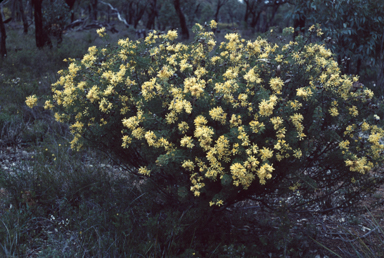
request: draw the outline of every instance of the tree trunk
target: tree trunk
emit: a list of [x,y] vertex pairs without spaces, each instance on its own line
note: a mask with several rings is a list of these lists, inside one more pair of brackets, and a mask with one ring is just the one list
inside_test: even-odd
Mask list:
[[189,33],[188,28],[187,26],[185,17],[181,9],[180,4],[180,0],[174,0],[174,7],[178,16],[180,21],[181,31],[181,35],[183,40],[189,39]]
[[2,60],[7,55],[6,44],[6,32],[2,16],[0,13],[0,31],[1,35],[0,42],[0,54]]
[[246,9],[244,17],[244,23],[247,24],[248,22],[248,18],[250,13],[249,6],[247,3],[246,8]]
[[14,22],[18,21],[17,17],[18,15],[17,8],[18,10],[17,6],[18,8],[17,4],[18,6],[18,1],[12,1],[11,12],[11,17]]
[[217,4],[216,9],[215,18],[214,18],[216,22],[219,22],[219,13],[222,6],[223,8],[224,3],[225,5],[225,0],[217,0]]
[[36,46],[40,49],[47,45],[51,47],[52,47],[52,44],[50,39],[46,32],[45,32],[43,28],[42,11],[42,4],[43,0],[32,0],[32,2],[34,9],[35,29]]
[[151,29],[155,29],[155,19],[157,15],[157,0],[153,0],[151,4],[150,11],[148,14],[148,18],[146,26],[146,29],[150,30]]
[[128,24],[133,24],[133,16],[134,16],[132,11],[132,7],[133,3],[130,3],[128,9],[125,9],[126,19],[128,22]]
[[67,4],[71,11],[71,23],[75,20],[73,8],[76,0],[65,0],[66,4]]
[[384,92],[384,32],[383,32],[381,40],[381,43],[378,57],[379,57],[378,71],[377,82],[377,86],[380,87],[382,96]]
[[89,11],[90,21],[96,21],[97,19],[97,14],[98,16],[97,9],[98,0],[92,0],[89,6]]
[[24,8],[22,0],[18,0],[19,2],[20,11],[23,24],[23,33],[26,34],[28,33],[28,26],[29,28],[28,22],[26,16],[24,12]]
[[28,13],[30,20],[34,20],[33,9],[33,3],[32,1],[34,0],[30,0],[28,3],[28,9],[29,7],[28,12],[30,13]]
[[305,30],[305,17],[304,15],[300,15],[298,19],[297,17],[294,21],[294,28],[293,41],[299,34],[299,32],[304,34]]
[[273,21],[276,14],[280,6],[279,4],[275,4],[272,8],[272,14],[266,25],[266,27],[264,31],[265,32],[273,25]]
[[[145,12],[145,8],[141,8],[140,10],[139,5],[141,4],[137,3],[136,4],[136,11],[137,9],[136,13],[138,14],[134,15],[134,11],[133,10],[132,16],[134,16],[134,28],[136,29],[138,24]],[[134,9],[130,9],[130,11],[132,10]]]
[[252,20],[250,24],[250,27],[254,30],[259,20],[260,16],[262,12],[263,11],[258,11],[260,12],[255,13],[257,12],[253,12],[252,15]]

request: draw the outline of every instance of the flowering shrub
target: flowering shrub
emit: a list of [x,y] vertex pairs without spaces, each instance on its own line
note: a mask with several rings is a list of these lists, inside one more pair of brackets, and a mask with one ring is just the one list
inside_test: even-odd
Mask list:
[[[249,42],[235,33],[227,34],[224,41],[218,46],[213,32],[198,24],[193,28],[197,38],[190,44],[176,43],[177,31],[170,31],[166,34],[151,33],[142,41],[121,39],[116,47],[97,48],[92,46],[82,60],[69,59],[68,70],[60,71],[61,77],[52,87],[53,99],[46,101],[45,108],[54,109],[57,121],[69,123],[74,137],[71,143],[73,149],[80,149],[84,146],[93,146],[109,152],[120,162],[128,164],[133,173],[146,177],[156,183],[156,187],[175,204],[201,201],[212,206],[226,206],[247,198],[252,198],[270,207],[288,206],[292,211],[311,207],[316,210],[348,207],[365,192],[370,191],[382,181],[381,177],[373,178],[369,172],[381,163],[384,145],[380,141],[384,134],[383,129],[376,125],[368,107],[374,93],[360,85],[357,77],[342,76],[332,53],[322,45],[306,41],[270,43],[261,37]],[[313,25],[309,30],[311,35],[321,35],[320,29]],[[35,97],[27,99],[28,104],[36,103]],[[287,34],[294,29],[287,28]],[[338,198],[330,198],[337,193]]]

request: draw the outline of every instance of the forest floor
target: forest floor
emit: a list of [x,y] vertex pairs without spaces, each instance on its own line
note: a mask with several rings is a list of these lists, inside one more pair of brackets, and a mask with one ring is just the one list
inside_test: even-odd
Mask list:
[[[307,240],[317,242],[318,248],[311,251],[310,257],[322,258],[325,257],[383,257],[380,251],[384,249],[384,205],[382,205],[356,216],[352,216],[341,212],[337,212],[327,215],[313,214],[309,216],[294,214],[289,214],[289,219],[292,223],[292,228],[289,233],[293,235],[306,230],[307,226],[315,227],[320,233],[316,235],[316,239]],[[31,161],[37,153],[22,147],[0,147],[0,169],[7,172],[12,173],[13,169],[21,166],[27,161]],[[258,208],[255,209],[255,203],[245,201],[236,205],[230,212],[238,210],[242,210],[249,215],[251,214],[256,218],[269,217],[273,220],[278,218]],[[259,228],[245,224],[239,227],[239,225],[233,226],[231,230],[235,234],[243,234],[251,237],[252,236],[263,234]],[[370,204],[384,199],[384,185],[379,188],[377,192],[366,197],[362,202],[363,205],[368,207]],[[0,191],[0,205],[1,213],[10,208],[4,206],[4,201],[7,196],[7,192],[3,187]],[[29,196],[24,196],[26,202],[34,203],[34,199]],[[108,164],[107,166],[111,167],[111,171],[115,176],[120,174]],[[93,164],[98,161],[91,161]]]

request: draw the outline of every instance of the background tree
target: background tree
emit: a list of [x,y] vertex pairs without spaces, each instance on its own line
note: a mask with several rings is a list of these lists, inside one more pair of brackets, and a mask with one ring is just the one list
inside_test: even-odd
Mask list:
[[61,44],[63,31],[65,27],[70,21],[71,12],[69,7],[64,0],[52,0],[49,4],[45,4],[43,10],[44,10],[43,19],[43,28],[50,37],[56,38],[58,47]]
[[189,32],[186,19],[180,5],[180,0],[173,0],[174,6],[174,7],[179,18],[181,30],[181,35],[183,40],[189,39]]
[[141,20],[146,10],[146,3],[145,1],[137,0],[128,0],[130,1],[125,1],[122,7],[125,14],[126,19],[128,23],[129,24],[133,24],[134,28],[136,29],[140,20]]
[[46,31],[44,30],[43,25],[42,4],[43,0],[32,0],[32,2],[34,10],[35,30],[35,32],[36,46],[41,49],[45,46],[52,46],[52,43]]
[[278,11],[279,7],[287,3],[287,1],[283,0],[263,1],[265,0],[244,0],[246,7],[244,17],[244,21],[245,25],[249,25],[254,31],[257,26],[257,31],[262,32],[267,31],[270,26],[272,26],[274,18]]
[[228,0],[217,0],[216,7],[216,11],[214,17],[214,19],[217,23],[219,20],[219,13],[221,8],[228,3]]
[[221,19],[222,22],[231,23],[235,23],[240,24],[240,22],[244,14],[244,9],[245,5],[237,0],[228,0],[228,4],[224,5],[222,11],[220,15]]
[[14,22],[22,20],[23,24],[23,30],[24,34],[27,34],[29,25],[25,14],[24,11],[23,1],[21,0],[13,0],[11,3],[11,17]]
[[151,29],[155,29],[155,20],[158,14],[158,11],[157,0],[148,0],[147,3],[147,16],[146,29],[151,30]]
[[97,20],[98,12],[97,6],[98,4],[98,0],[91,0],[89,6],[89,15],[90,21],[95,21]]
[[[383,60],[381,57],[383,53],[384,19],[384,2],[379,0],[368,1],[354,0],[326,1],[314,0],[309,1],[299,0],[291,2],[295,4],[294,13],[295,26],[304,27],[305,23],[310,24],[318,23],[321,24],[324,32],[324,37],[328,38],[329,46],[337,56],[339,64],[342,64],[343,73],[351,74],[351,73],[360,75],[362,80],[369,81],[376,79],[380,88],[384,88],[382,75],[383,71]],[[371,67],[377,64],[376,76],[372,75],[376,72]]]
[[71,22],[73,22],[75,17],[74,14],[74,10],[73,10],[76,0],[65,0],[66,3],[71,11]]
[[[0,42],[0,54],[1,58],[3,58],[5,57],[7,53],[6,46],[6,32],[2,15],[0,12],[0,35],[1,33]],[[2,4],[0,7],[2,8]]]
[[158,21],[158,28],[162,31],[166,30],[167,28],[170,29],[175,29],[180,26],[179,25],[179,20],[177,16],[176,12],[172,3],[171,0],[162,0],[161,3],[159,10]]

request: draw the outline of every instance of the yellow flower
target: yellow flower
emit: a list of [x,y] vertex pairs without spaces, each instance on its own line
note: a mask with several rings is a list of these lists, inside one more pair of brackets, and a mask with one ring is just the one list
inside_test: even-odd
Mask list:
[[219,121],[224,125],[226,121],[226,116],[227,114],[223,111],[222,107],[217,107],[210,110],[209,113],[213,120],[218,121]]
[[348,150],[349,147],[348,147],[350,143],[348,140],[344,140],[346,141],[343,141],[339,143],[339,147],[342,149]]
[[175,30],[172,30],[168,31],[168,32],[166,36],[166,38],[170,40],[171,41],[172,41],[178,37],[177,31]]
[[283,119],[280,117],[274,117],[270,119],[270,120],[274,126],[275,131],[276,130],[280,128],[279,127],[283,124]]
[[91,101],[92,104],[94,101],[99,99],[99,94],[100,94],[97,86],[95,84],[89,91],[86,97]]
[[48,109],[52,110],[54,106],[51,102],[50,100],[47,100],[44,105],[44,109]]
[[369,130],[370,127],[369,124],[364,121],[361,126],[362,131],[366,131]]
[[232,177],[234,180],[234,185],[238,186],[241,184],[242,184],[244,189],[247,189],[251,184],[254,178],[254,176],[252,173],[248,173],[247,170],[242,164],[238,163],[235,163],[230,166],[230,172],[231,170]]
[[183,160],[182,167],[188,170],[189,171],[193,171],[195,167],[194,163],[190,160],[185,160],[184,162]]
[[185,136],[181,139],[180,144],[182,147],[193,148],[194,146],[193,142],[192,137],[188,136]]
[[358,115],[358,111],[356,106],[351,106],[353,107],[349,108],[349,114],[355,117]]
[[329,114],[330,112],[331,116],[335,116],[334,117],[339,115],[339,113],[337,107],[332,107],[329,109]]
[[217,28],[217,22],[215,20],[211,20],[210,25],[211,29],[213,29]]
[[259,154],[260,158],[264,161],[270,158],[272,158],[273,154],[273,151],[268,148],[264,147],[262,147],[264,148],[259,150]]
[[192,68],[192,65],[187,63],[187,59],[184,59],[180,61],[180,71],[182,72],[187,69],[190,68]]
[[181,133],[185,134],[189,128],[189,126],[187,122],[184,121],[178,124],[178,128]]
[[172,124],[176,122],[178,120],[177,113],[174,111],[172,111],[166,115],[166,121],[168,124]]
[[355,155],[354,160],[349,160],[349,159],[345,161],[346,165],[346,166],[350,167],[350,171],[354,172],[358,172],[364,174],[369,171],[372,167],[372,164],[368,163],[366,157],[358,158]]
[[372,99],[374,95],[373,91],[369,89],[365,89],[363,92],[365,96],[369,99]]
[[302,103],[298,102],[300,101],[295,100],[293,101],[289,101],[288,103],[294,111],[296,111],[302,107]]
[[260,128],[264,127],[264,123],[260,123],[259,121],[254,121],[254,120],[249,123],[249,124],[251,128],[253,133],[258,133],[260,129]]
[[109,113],[112,108],[113,105],[105,98],[103,98],[100,102],[99,108],[102,112],[107,113]]
[[132,136],[135,137],[135,138],[140,140],[140,139],[144,138],[145,132],[145,130],[141,127],[139,127],[133,130],[132,131]]
[[267,163],[264,163],[257,172],[257,174],[260,180],[260,184],[264,185],[266,182],[265,178],[266,179],[270,179],[272,177],[271,173],[272,173],[274,169],[273,166],[272,166]]
[[308,97],[312,96],[313,93],[312,93],[311,89],[307,88],[305,88],[301,87],[303,88],[299,88],[295,91],[297,91],[297,94],[295,94],[299,97],[301,97],[305,99],[306,101],[308,98]]
[[145,134],[145,139],[146,139],[149,146],[154,146],[156,142],[155,141],[157,138],[153,131],[147,131]]
[[277,101],[277,97],[274,95],[272,95],[268,101],[264,99],[259,104],[259,114],[262,116],[269,116],[273,114],[274,107]]
[[241,125],[242,124],[241,115],[237,115],[237,116],[234,114],[232,114],[231,118],[229,122],[230,122],[230,127],[236,127]]
[[218,200],[216,203],[217,206],[222,206],[223,204],[223,200]]
[[300,159],[302,155],[302,151],[300,149],[296,149],[295,151],[294,149],[294,154],[292,155],[298,159]]
[[284,84],[284,82],[278,77],[274,78],[272,78],[269,83],[271,88],[274,92],[276,94],[280,94],[283,86]]
[[105,31],[106,31],[105,27],[103,27],[101,28],[96,31],[97,33],[100,37],[104,37],[106,35]]
[[252,82],[251,83],[255,82],[259,84],[260,82],[261,84],[262,79],[258,77],[260,76],[259,75],[255,73],[254,69],[250,69],[244,76],[244,78],[248,83]]
[[31,95],[33,96],[29,96],[27,97],[25,102],[26,104],[29,108],[34,108],[32,107],[36,106],[38,100],[36,96],[37,95]]
[[275,57],[276,62],[282,62],[283,55],[277,55],[276,59]]
[[124,135],[122,138],[123,143],[122,144],[121,146],[124,148],[128,148],[129,145],[132,141],[132,137],[131,139],[128,135]]
[[147,176],[150,176],[150,172],[152,172],[145,167],[140,167],[138,171],[139,173]]
[[196,127],[199,127],[206,124],[208,122],[204,116],[200,115],[196,117],[194,121]]
[[164,67],[159,71],[157,76],[163,81],[167,81],[173,74],[175,72],[168,67],[170,66],[164,65],[166,66],[162,66]]

